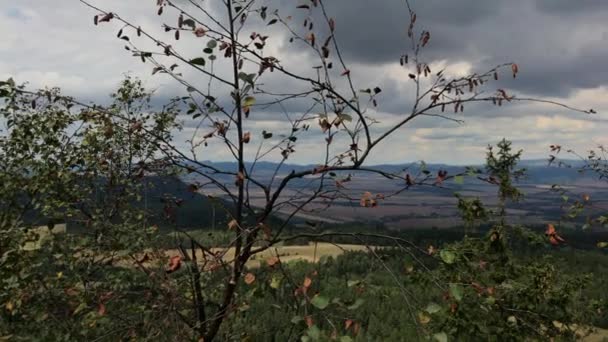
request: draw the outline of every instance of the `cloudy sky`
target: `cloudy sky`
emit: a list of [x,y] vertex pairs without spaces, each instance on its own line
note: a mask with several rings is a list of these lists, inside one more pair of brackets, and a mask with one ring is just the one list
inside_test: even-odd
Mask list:
[[[582,152],[599,144],[608,144],[606,115],[608,107],[608,0],[521,0],[499,1],[459,0],[412,0],[420,27],[432,31],[431,41],[423,56],[434,69],[445,67],[454,75],[485,71],[495,65],[513,61],[519,65],[520,75],[514,80],[508,77],[488,87],[487,92],[502,88],[520,96],[554,100],[585,109],[594,108],[599,114],[590,116],[547,105],[521,104],[498,108],[485,105],[468,105],[461,124],[433,118],[419,118],[382,144],[370,163],[401,163],[420,160],[458,164],[476,163],[482,160],[484,147],[504,137],[513,140],[516,147],[523,148],[527,159],[548,157],[548,145],[557,143]],[[117,22],[94,27],[92,17],[96,13],[76,0],[0,0],[0,79],[12,77],[19,82],[29,82],[31,87],[58,86],[66,93],[86,100],[104,102],[126,72],[140,77],[150,89],[155,89],[157,104],[172,96],[186,94],[185,89],[167,76],[151,74],[151,65],[129,55],[115,35],[119,27]],[[406,46],[407,11],[402,0],[325,0],[329,12],[337,24],[336,34],[341,44],[343,55],[359,88],[381,87],[380,106],[369,114],[380,122],[373,133],[378,133],[407,112],[411,105],[412,89],[407,70],[399,66],[399,58]],[[162,32],[161,23],[175,21],[174,12],[156,16],[156,0],[89,0],[92,4],[113,11],[164,39],[171,40],[172,34]],[[304,49],[287,43],[289,35],[275,27],[257,26],[261,33],[273,33],[270,39],[271,52],[287,65],[297,70],[305,66],[312,55]],[[286,127],[281,113],[269,110],[253,115],[247,126],[254,134],[264,129],[279,132]],[[318,163],[319,134],[301,140],[291,162]],[[201,159],[228,160],[230,155],[222,149],[210,148],[202,152]],[[264,0],[272,7],[281,7],[279,12],[289,15],[297,1]],[[201,43],[194,40],[181,39],[183,52],[195,58]],[[286,110],[295,115],[306,107],[304,102],[286,103]],[[194,124],[186,119],[184,131],[177,138],[182,140],[192,135]],[[282,87],[298,87],[286,81],[269,79],[267,84]],[[205,0],[202,5],[214,12],[220,0]],[[271,154],[268,160],[278,160],[279,154]],[[185,71],[187,77],[197,77]]]

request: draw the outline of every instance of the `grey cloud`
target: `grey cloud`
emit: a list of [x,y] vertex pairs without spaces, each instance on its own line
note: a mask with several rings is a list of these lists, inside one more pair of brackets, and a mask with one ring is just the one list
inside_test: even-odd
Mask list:
[[[457,0],[448,1],[435,0],[431,1],[412,1],[412,6],[418,14],[417,28],[431,30],[431,41],[428,48],[423,51],[423,57],[429,60],[469,61],[482,69],[506,62],[515,61],[522,67],[521,77],[514,82],[502,83],[512,88],[535,95],[550,95],[563,96],[578,88],[591,88],[608,83],[608,79],[599,73],[608,57],[608,26],[604,24],[605,16],[600,15],[608,11],[608,2],[600,0],[577,1],[559,0],[538,0],[487,1]],[[343,53],[348,61],[370,64],[398,63],[400,54],[407,52],[408,42],[406,35],[408,20],[404,2],[400,0],[370,1],[366,0],[351,0],[348,4],[338,1],[326,1],[328,12],[337,19],[336,33]],[[569,15],[582,12],[590,14],[585,16]],[[318,26],[322,18],[316,18]]]
[[558,14],[570,15],[575,14],[582,12],[593,11],[607,11],[608,7],[606,1],[600,0],[580,0],[576,1],[564,0],[536,0],[536,5],[540,10]]

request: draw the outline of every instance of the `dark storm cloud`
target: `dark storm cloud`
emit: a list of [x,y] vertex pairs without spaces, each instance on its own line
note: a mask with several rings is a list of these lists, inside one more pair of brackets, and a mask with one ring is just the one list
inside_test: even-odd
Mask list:
[[[516,0],[506,1],[440,0],[414,1],[410,2],[418,15],[417,30],[427,29],[431,31],[431,43],[422,56],[428,60],[468,61],[473,63],[477,72],[505,62],[517,61],[522,71],[518,80],[505,82],[503,86],[533,95],[568,96],[574,89],[591,88],[608,84],[608,80],[601,71],[606,69],[605,62],[608,58],[608,25],[604,23],[608,14],[608,1],[598,0],[573,1],[567,0]],[[406,32],[408,22],[407,11],[403,0],[381,0],[377,1],[361,0],[339,1],[325,1],[328,12],[336,18],[337,26],[336,32],[343,53],[348,61],[369,64],[397,63],[401,54],[407,52],[408,43]],[[317,26],[323,21],[317,17]],[[283,11],[299,12],[287,8]],[[295,18],[303,19],[301,14]]]
[[564,14],[569,15],[576,14],[581,12],[594,11],[606,11],[608,8],[606,1],[602,0],[579,0],[575,1],[567,0],[536,0],[536,5],[539,10],[544,11],[560,14]]

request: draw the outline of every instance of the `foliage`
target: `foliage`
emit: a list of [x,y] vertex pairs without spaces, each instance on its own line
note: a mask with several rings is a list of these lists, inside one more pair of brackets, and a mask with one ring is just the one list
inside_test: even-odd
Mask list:
[[[372,234],[368,237],[390,242],[394,249],[368,247],[369,254],[352,254],[353,258],[284,267],[278,255],[258,271],[247,268],[247,261],[278,244],[340,235],[361,241],[365,234],[329,232],[288,236],[290,220],[300,212],[320,210],[343,198],[370,209],[414,186],[443,186],[452,179],[460,184],[465,174],[449,175],[446,170],[390,173],[365,165],[379,147],[414,119],[427,116],[459,122],[465,104],[483,102],[497,106],[521,100],[503,90],[483,92],[505,69],[514,78],[520,69],[513,62],[462,77],[432,69],[422,53],[431,41],[430,31],[418,28],[417,15],[405,1],[409,51],[398,57],[411,83],[411,105],[397,121],[381,127],[373,114],[382,104],[383,91],[378,84],[359,84],[340,51],[338,20],[328,14],[322,0],[290,6],[293,13],[283,13],[263,1],[226,0],[213,12],[195,2],[157,0],[154,10],[160,17],[171,41],[154,36],[150,29],[80,0],[95,12],[94,25],[120,24],[117,38],[133,56],[150,65],[152,74],[169,76],[184,87],[184,94],[159,109],[150,106],[150,95],[139,81],[127,78],[113,95],[110,106],[88,105],[60,94],[57,88],[32,92],[10,80],[0,83],[0,97],[6,100],[0,112],[8,127],[0,142],[0,214],[1,254],[0,331],[19,339],[90,340],[121,337],[156,340],[232,340],[250,336],[250,328],[270,329],[274,308],[248,317],[250,308],[272,301],[281,314],[280,338],[305,340],[375,338],[396,340],[414,336],[440,340],[478,336],[516,338],[536,334],[538,338],[572,335],[572,324],[582,324],[586,306],[563,312],[554,308],[571,309],[583,279],[562,278],[548,261],[522,264],[512,256],[512,247],[522,240],[542,241],[534,234],[508,225],[504,219],[504,202],[518,200],[522,195],[513,185],[521,152],[512,153],[509,141],[498,143],[499,152],[488,151],[486,170],[473,173],[498,187],[499,211],[485,210],[481,201],[459,198],[464,218],[492,225],[486,238],[474,237],[437,249],[438,244],[422,247],[405,239],[383,234]],[[162,196],[162,206],[147,206],[149,178],[178,175],[195,177],[186,189],[209,200],[206,210],[219,211],[213,233],[187,230],[176,224],[183,198]],[[376,174],[402,185],[395,194],[365,192],[354,197],[347,187],[355,172]],[[318,141],[317,166],[285,172],[282,167],[298,148],[303,136]],[[284,37],[295,48],[304,48],[312,57],[306,65],[293,66],[270,54],[284,45],[274,37]],[[254,119],[263,109],[283,112],[286,131],[255,131]],[[184,113],[195,129],[184,147],[174,140],[178,114]],[[219,149],[235,161],[228,166],[200,160],[210,148]],[[272,155],[281,159],[269,178],[260,177],[255,168]],[[318,267],[335,264],[358,275],[357,279],[337,278]],[[67,221],[78,222],[78,233],[53,234],[54,224]],[[297,114],[284,112],[283,104],[293,101],[307,109]],[[383,310],[365,303],[378,297],[385,306]],[[160,230],[153,219],[159,215],[168,222]],[[191,56],[184,47],[195,45],[203,50]],[[384,332],[385,321],[403,328]],[[274,34],[273,27],[281,27],[285,35]],[[48,232],[34,228],[42,224],[48,225]]]
[[[16,338],[24,337],[57,340],[92,339],[116,331],[135,336],[160,336],[166,333],[164,325],[173,325],[171,318],[174,313],[166,312],[173,292],[162,285],[170,280],[124,269],[124,265],[131,265],[145,252],[153,256],[158,237],[158,229],[147,225],[145,208],[133,204],[141,200],[141,178],[157,165],[159,147],[174,127],[174,112],[171,108],[158,112],[148,111],[149,94],[144,91],[139,81],[127,78],[112,97],[115,101],[108,107],[78,106],[54,89],[31,93],[9,81],[2,86],[6,101],[0,112],[7,123],[8,130],[0,142],[1,196],[2,201],[0,278],[2,282],[0,300],[4,307],[0,315],[0,331]],[[47,233],[55,224],[70,219],[87,228],[79,235]],[[32,210],[39,219],[24,220]],[[48,228],[32,229],[44,222]],[[37,242],[34,249],[26,248],[32,241]],[[157,262],[153,268],[162,270],[163,265]]]
[[[483,238],[467,238],[444,247],[439,254],[442,263],[438,269],[439,274],[449,285],[441,302],[441,310],[426,311],[436,320],[431,322],[432,327],[458,339],[467,340],[482,337],[487,340],[519,340],[525,336],[542,339],[559,336],[573,338],[581,331],[596,309],[590,300],[582,293],[589,280],[590,275],[564,275],[551,256],[543,254],[523,264],[515,255],[517,244],[541,246],[545,239],[524,227],[509,225],[504,218],[504,201],[518,201],[522,194],[514,187],[512,180],[523,175],[523,171],[515,168],[522,151],[512,153],[510,143],[504,140],[498,144],[498,152],[494,155],[493,148],[489,147],[486,168],[491,182],[497,185],[497,195],[499,199],[499,210],[493,214],[494,227]],[[461,206],[464,218],[477,219],[478,206]],[[579,303],[587,305],[580,308]]]

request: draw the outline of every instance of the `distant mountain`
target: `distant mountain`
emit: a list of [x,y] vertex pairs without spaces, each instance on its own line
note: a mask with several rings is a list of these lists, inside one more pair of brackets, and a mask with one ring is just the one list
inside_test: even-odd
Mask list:
[[[143,209],[148,213],[146,218],[149,225],[157,225],[163,230],[170,230],[174,228],[185,229],[206,228],[227,223],[228,212],[232,210],[232,206],[224,200],[219,198],[213,200],[191,188],[189,184],[176,177],[164,176],[147,176],[141,180],[143,187],[139,194],[141,199],[132,204],[138,208]],[[24,218],[25,223],[36,225],[47,225],[50,219],[31,209]],[[67,230],[73,232],[82,231],[86,229],[81,219],[62,219],[58,217],[52,220],[57,223],[67,222]],[[94,195],[98,201],[103,199],[103,193],[99,191]]]
[[[526,175],[521,181],[522,183],[549,184],[556,184],[569,185],[584,180],[592,180],[597,177],[592,174],[579,172],[579,169],[584,165],[582,161],[574,160],[566,160],[565,163],[570,167],[562,166],[557,164],[549,165],[548,161],[544,159],[536,159],[532,160],[524,160],[519,163],[519,167],[527,169]],[[278,163],[266,162],[259,162],[254,165],[248,161],[245,167],[249,170],[254,166],[254,176],[262,180],[270,179],[279,165]],[[420,164],[414,163],[407,164],[385,164],[371,165],[367,167],[381,170],[388,173],[402,174],[406,172],[415,172],[419,170]],[[306,170],[311,170],[318,166],[313,164],[304,165],[298,164],[284,164],[280,166],[277,176],[281,178],[293,171],[298,172]],[[426,164],[425,166],[429,171],[434,172],[441,170],[446,170],[450,174],[456,174],[464,171],[467,167],[445,164]],[[205,164],[213,166],[221,170],[233,171],[237,170],[237,164],[233,162],[218,162],[204,161]],[[192,175],[192,176],[182,178],[187,181],[197,180],[200,176]],[[231,177],[224,177],[225,184],[229,185],[235,180]],[[483,168],[481,165],[471,165],[472,167]],[[354,173],[361,173],[364,171],[357,171]]]

